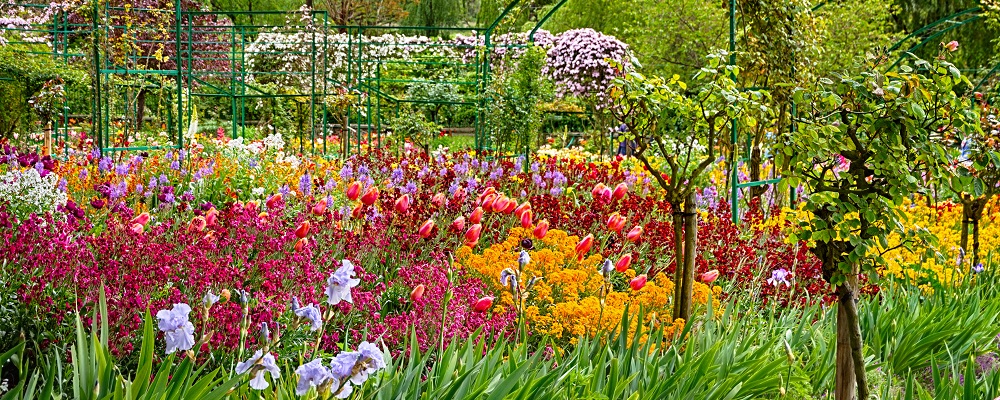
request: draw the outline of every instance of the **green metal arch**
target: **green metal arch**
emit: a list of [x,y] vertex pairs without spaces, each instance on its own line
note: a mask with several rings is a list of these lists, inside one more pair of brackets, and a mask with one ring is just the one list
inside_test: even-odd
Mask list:
[[[939,37],[948,32],[970,23],[983,19],[983,9],[980,7],[973,7],[952,14],[931,23],[917,30],[898,41],[888,49],[891,52],[898,50],[907,42],[911,39],[923,37],[921,41],[908,48],[894,63],[889,66],[888,70],[893,70],[906,58],[915,50],[925,45],[934,39]],[[925,36],[924,35],[940,26],[950,24],[949,26]],[[966,17],[969,16],[969,18],[956,22],[956,18]]]

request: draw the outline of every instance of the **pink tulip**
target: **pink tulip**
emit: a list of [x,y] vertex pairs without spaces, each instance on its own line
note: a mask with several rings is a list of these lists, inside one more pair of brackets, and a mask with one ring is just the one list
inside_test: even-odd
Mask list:
[[[219,212],[213,207],[207,212],[205,217],[206,223],[209,226],[214,226],[216,222]],[[266,211],[261,213],[266,214]]]
[[643,288],[647,282],[647,278],[645,274],[639,275],[630,280],[629,285],[633,290],[637,291]]
[[464,235],[465,241],[465,246],[473,247],[477,244],[481,234],[482,225],[478,224],[474,224]]
[[494,298],[491,296],[487,296],[481,298],[476,301],[473,307],[474,311],[479,312],[484,312],[491,308],[493,304]]
[[959,42],[954,40],[944,45],[945,49],[946,49],[950,52],[952,52],[956,51],[959,47]]
[[701,281],[704,283],[711,283],[715,281],[719,276],[720,275],[719,270],[715,269],[701,274]]
[[634,243],[638,242],[641,238],[644,229],[640,226],[636,226],[628,232],[626,236],[627,240]]
[[533,218],[533,214],[531,210],[527,210],[520,215],[520,219],[521,225],[523,229],[528,229],[532,227],[533,223],[532,218]]
[[426,239],[430,237],[435,226],[434,221],[429,219],[419,227],[418,233],[421,238]]
[[314,205],[311,210],[314,215],[320,216],[325,214],[327,210],[327,204],[325,199],[321,200]]
[[596,199],[600,197],[602,191],[607,187],[602,183],[597,183],[594,187],[591,192],[594,199]]
[[611,231],[618,232],[622,230],[627,219],[619,214],[620,213],[616,212],[610,215],[606,223],[607,228]]
[[143,225],[136,223],[131,225],[130,230],[133,233],[137,235],[141,235],[143,233],[144,229]]
[[435,206],[439,208],[441,208],[445,206],[446,202],[446,198],[444,194],[442,193],[436,193],[432,198],[431,203]]
[[150,215],[148,212],[144,212],[133,218],[130,222],[132,224],[138,224],[144,226],[147,224],[150,219]]
[[481,223],[482,217],[484,212],[483,207],[478,207],[470,214],[469,218],[469,222],[474,223],[472,224],[477,224]]
[[450,225],[452,231],[456,232],[460,232],[464,230],[465,224],[465,217],[461,216],[459,216],[452,222],[451,227]]

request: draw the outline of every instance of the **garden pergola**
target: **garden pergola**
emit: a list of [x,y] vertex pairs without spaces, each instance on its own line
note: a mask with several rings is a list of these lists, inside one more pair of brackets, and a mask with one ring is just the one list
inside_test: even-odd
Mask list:
[[[488,27],[459,28],[406,26],[333,26],[325,11],[208,11],[185,9],[182,0],[172,0],[170,8],[113,7],[107,2],[90,2],[73,10],[56,10],[48,23],[12,29],[16,34],[49,42],[48,49],[21,40],[10,43],[29,56],[50,56],[63,65],[84,59],[91,70],[90,110],[72,110],[65,106],[54,127],[57,136],[68,137],[70,115],[88,114],[92,123],[91,134],[102,152],[183,148],[186,132],[197,129],[196,97],[229,103],[231,137],[238,138],[247,125],[247,109],[263,99],[293,99],[298,105],[298,150],[344,155],[360,151],[366,143],[381,145],[387,118],[398,114],[405,103],[476,107],[474,126],[477,150],[492,149],[483,111],[491,100],[480,96],[492,73],[491,55],[495,47],[519,45],[494,43],[495,33],[508,15],[522,0],[512,0]],[[144,116],[143,95],[154,90],[167,100],[159,107],[160,127],[168,137],[164,145],[133,145],[126,139],[138,129]],[[449,100],[409,99],[386,90],[389,86],[397,88],[415,84],[458,86],[475,95],[475,99]],[[485,46],[466,45],[452,41],[397,42],[374,40],[379,35],[432,31],[472,32]],[[452,76],[423,76],[413,73],[385,77],[384,72],[416,69],[449,68]],[[268,57],[293,61],[294,68],[279,69],[265,61]],[[532,29],[532,35],[566,1],[561,1]],[[15,7],[45,11],[46,4],[14,3]],[[267,21],[286,20],[284,24],[254,22],[254,16]],[[336,150],[327,145],[334,136],[341,142]],[[266,82],[284,82],[280,89]]]

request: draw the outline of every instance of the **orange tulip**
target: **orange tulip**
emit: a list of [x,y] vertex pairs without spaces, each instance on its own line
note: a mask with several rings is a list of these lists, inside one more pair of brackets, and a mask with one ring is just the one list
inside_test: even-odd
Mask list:
[[418,233],[421,238],[426,239],[430,237],[435,226],[434,221],[429,219],[419,227]]
[[267,199],[265,204],[269,208],[274,208],[278,206],[282,201],[282,195],[279,193],[271,196]]
[[206,223],[209,226],[214,226],[219,212],[213,207],[207,212],[205,217]]
[[189,224],[188,231],[191,232],[201,232],[206,228],[207,223],[205,218],[200,216],[195,216]]
[[546,236],[549,226],[549,222],[545,219],[540,220],[533,231],[533,236],[537,239],[542,239]]
[[420,300],[421,299],[423,295],[425,290],[425,286],[423,284],[419,284],[411,291],[410,296],[411,301],[415,302]]
[[477,207],[471,214],[469,217],[469,222],[473,223],[474,224],[478,224],[481,222],[482,218],[484,212],[483,207]]
[[307,243],[308,239],[304,238],[299,238],[301,239],[297,240],[294,246],[294,250],[297,252],[301,252],[304,248]]

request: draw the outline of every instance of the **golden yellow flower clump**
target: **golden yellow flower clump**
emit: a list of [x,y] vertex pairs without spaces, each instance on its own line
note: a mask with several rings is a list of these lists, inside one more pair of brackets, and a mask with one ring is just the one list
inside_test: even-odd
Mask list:
[[[618,328],[626,308],[635,315],[642,309],[647,323],[655,318],[659,320],[670,315],[674,283],[664,274],[656,274],[638,291],[632,290],[626,283],[636,275],[633,268],[615,276],[608,283],[598,271],[604,259],[595,251],[581,261],[576,257],[575,248],[580,239],[560,230],[550,230],[543,240],[533,240],[533,249],[528,251],[531,260],[520,272],[520,289],[525,291],[527,281],[534,277],[541,277],[526,296],[523,307],[526,326],[532,334],[546,335],[573,343],[582,335],[592,336],[597,333]],[[518,269],[518,257],[523,239],[532,238],[530,230],[514,227],[504,242],[493,245],[476,255],[469,247],[462,247],[456,253],[456,262],[459,266],[477,272],[499,294],[500,303],[513,307],[515,299],[510,289],[502,286],[499,279],[501,271],[507,268]],[[694,298],[695,304],[705,304],[717,294],[708,286],[695,282]],[[663,323],[668,337],[682,329],[684,320],[672,321],[668,317]]]

